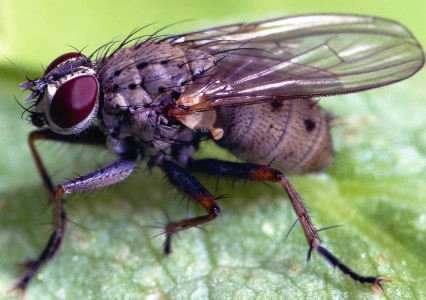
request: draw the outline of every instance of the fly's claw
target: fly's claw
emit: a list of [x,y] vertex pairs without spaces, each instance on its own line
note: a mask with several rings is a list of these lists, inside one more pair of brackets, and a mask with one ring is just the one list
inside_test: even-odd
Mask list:
[[27,283],[21,280],[6,292],[9,294],[15,293],[19,294],[19,298],[20,300],[24,300],[26,296],[27,287]]
[[377,277],[372,283],[372,288],[376,293],[380,294],[384,294],[384,291],[381,285],[390,283],[390,281],[386,279],[381,277]]
[[38,264],[37,260],[29,260],[19,264],[20,271],[24,274],[21,278],[19,282],[18,282],[11,288],[7,291],[10,294],[15,292],[19,294],[19,299],[23,300],[25,298],[28,284],[33,277],[37,268]]

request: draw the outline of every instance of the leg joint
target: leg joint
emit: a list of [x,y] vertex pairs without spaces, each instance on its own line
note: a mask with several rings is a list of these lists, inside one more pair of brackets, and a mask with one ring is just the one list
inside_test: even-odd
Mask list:
[[219,206],[217,205],[215,205],[210,209],[209,214],[215,217],[219,216],[219,215],[221,211]]

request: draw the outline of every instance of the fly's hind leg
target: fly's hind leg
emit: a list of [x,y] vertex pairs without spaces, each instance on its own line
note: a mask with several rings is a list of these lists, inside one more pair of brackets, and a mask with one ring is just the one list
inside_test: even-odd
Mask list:
[[229,162],[211,159],[190,161],[188,165],[189,172],[202,173],[220,178],[238,179],[245,180],[253,180],[269,182],[277,182],[284,188],[289,197],[294,210],[302,227],[309,246],[308,261],[313,250],[318,253],[335,268],[337,268],[357,282],[364,283],[370,283],[375,291],[382,294],[383,290],[381,284],[389,282],[386,279],[374,276],[364,276],[357,273],[343,263],[322,245],[317,233],[318,231],[313,225],[306,209],[300,197],[288,180],[280,171],[267,166],[263,166],[247,163],[239,163]]
[[49,262],[59,251],[63,242],[66,229],[66,213],[63,204],[62,197],[66,194],[105,187],[121,181],[130,175],[136,165],[136,153],[130,153],[94,171],[87,174],[64,182],[54,188],[46,170],[34,145],[35,140],[48,140],[88,144],[101,144],[104,139],[96,130],[93,132],[94,136],[87,135],[79,138],[68,136],[61,136],[48,130],[40,130],[32,132],[29,138],[30,146],[40,174],[46,187],[53,205],[53,231],[45,248],[37,258],[24,264],[25,271],[19,282],[9,291],[11,292],[16,290],[21,291],[23,297],[29,283],[42,266]]
[[181,221],[171,222],[167,224],[165,229],[166,239],[164,246],[164,252],[167,254],[171,253],[171,239],[174,234],[182,230],[183,230],[198,226],[214,219],[220,214],[220,209],[215,199],[201,183],[184,169],[171,161],[165,160],[161,160],[157,164],[165,173],[171,184],[179,190],[203,206],[207,213],[206,215],[182,220]]

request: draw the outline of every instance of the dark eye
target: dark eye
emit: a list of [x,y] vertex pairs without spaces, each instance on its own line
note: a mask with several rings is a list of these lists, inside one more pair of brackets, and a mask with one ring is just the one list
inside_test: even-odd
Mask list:
[[48,74],[50,72],[56,67],[60,64],[70,59],[76,58],[79,57],[83,57],[85,56],[78,52],[71,52],[62,55],[58,57],[49,64],[44,73],[44,75]]
[[52,99],[50,107],[50,115],[53,122],[62,129],[74,127],[91,115],[92,112],[95,108],[99,91],[98,83],[95,77],[90,75],[84,75],[72,79],[64,83],[56,92]]

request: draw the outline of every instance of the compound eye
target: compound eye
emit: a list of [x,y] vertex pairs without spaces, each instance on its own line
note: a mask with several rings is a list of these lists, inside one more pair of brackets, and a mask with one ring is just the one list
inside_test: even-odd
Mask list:
[[48,74],[50,72],[59,65],[64,62],[71,59],[81,57],[85,57],[84,55],[78,52],[71,52],[62,55],[58,57],[49,64],[44,73],[44,75]]
[[66,82],[61,86],[58,89],[54,95],[50,107],[50,116],[55,125],[63,129],[70,128],[78,125],[84,121],[92,115],[94,110],[97,108],[97,101],[99,90],[98,80],[94,76],[88,75],[84,75],[82,76],[76,77]]

